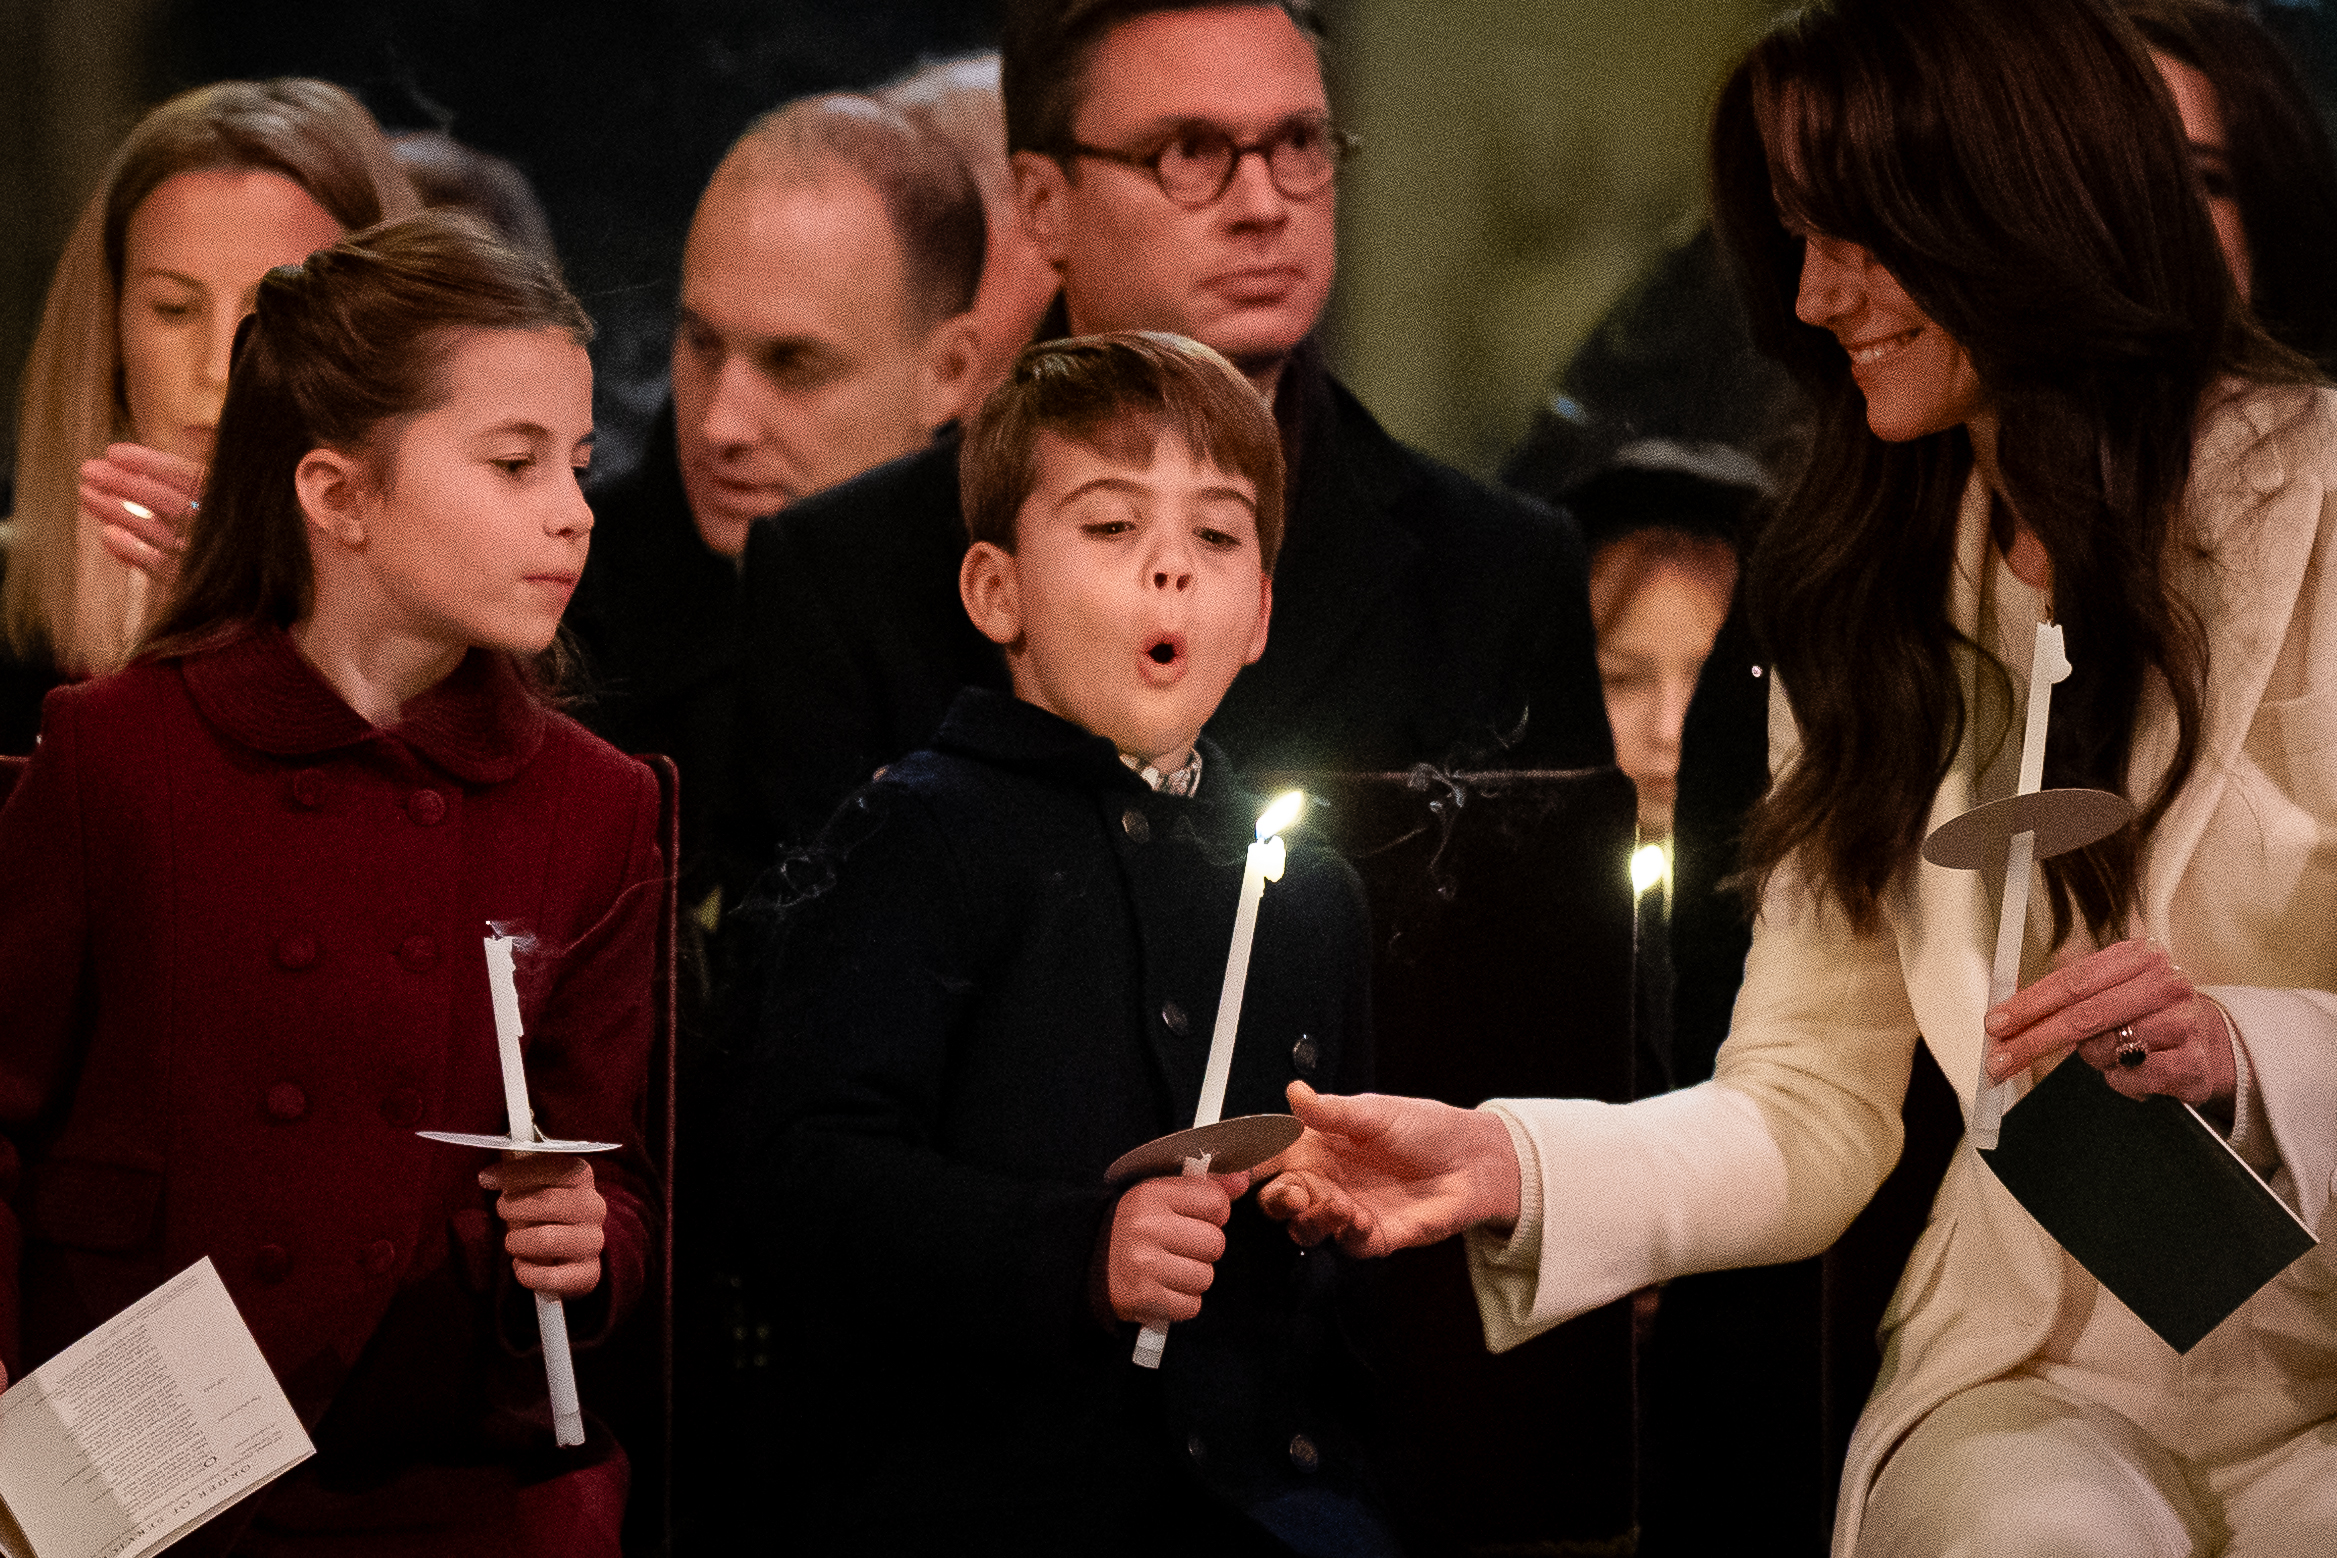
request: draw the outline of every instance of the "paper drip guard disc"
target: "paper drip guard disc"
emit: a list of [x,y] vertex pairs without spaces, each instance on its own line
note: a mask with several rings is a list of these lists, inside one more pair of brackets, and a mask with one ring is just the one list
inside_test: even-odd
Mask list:
[[2011,838],[2023,831],[2035,834],[2033,859],[2042,860],[2083,847],[2115,832],[2136,814],[2134,806],[2122,796],[2096,789],[2064,788],[2011,796],[1966,812],[1936,828],[1925,840],[1920,853],[1931,864],[1962,871],[2001,867]]
[[1295,1117],[1284,1114],[1261,1114],[1233,1118],[1168,1134],[1133,1149],[1112,1163],[1106,1172],[1107,1183],[1179,1173],[1186,1159],[1206,1153],[1210,1156],[1210,1173],[1241,1173],[1264,1163],[1298,1140],[1304,1129]]
[[619,1143],[549,1139],[516,1139],[511,1136],[427,1130],[414,1133],[423,1138],[447,1144],[526,1154],[586,1154],[615,1150]]

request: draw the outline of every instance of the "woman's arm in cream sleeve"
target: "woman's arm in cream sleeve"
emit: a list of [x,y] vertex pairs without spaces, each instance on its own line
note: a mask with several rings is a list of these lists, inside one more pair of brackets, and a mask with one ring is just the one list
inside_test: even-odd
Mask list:
[[1800,1259],[1830,1246],[1895,1164],[1902,1141],[1901,1111],[1917,1034],[1894,939],[1888,930],[1856,935],[1829,902],[1821,906],[1780,872],[1757,922],[1745,979],[1713,1081],[1623,1106],[1584,1100],[1496,1100],[1486,1105],[1508,1124],[1522,1164],[1520,1221],[1508,1238],[1475,1228],[1465,1238],[1489,1348],[1501,1352],[1566,1319],[1648,1284],[1695,1271]]
[[2318,1230],[2337,1175],[2337,996],[2314,990],[2211,985],[2202,989],[2228,1014],[2252,1085],[2241,1100],[2232,1140],[2233,1148],[2262,1172],[2284,1166],[2294,1183],[2295,1209],[2308,1226]]

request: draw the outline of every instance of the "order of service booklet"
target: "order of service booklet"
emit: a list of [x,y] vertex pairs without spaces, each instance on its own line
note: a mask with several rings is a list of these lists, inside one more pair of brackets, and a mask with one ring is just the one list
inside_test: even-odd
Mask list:
[[2003,1117],[1999,1147],[1979,1153],[2009,1190],[2072,1257],[2178,1353],[2185,1352],[2318,1241],[2300,1220],[2196,1112],[2173,1098],[2158,1095],[2138,1102],[2115,1091],[2095,1067],[2073,1058],[2059,1065]]
[[0,1549],[10,1558],[140,1558],[163,1548],[316,1452],[207,1256],[60,1353],[0,1396]]

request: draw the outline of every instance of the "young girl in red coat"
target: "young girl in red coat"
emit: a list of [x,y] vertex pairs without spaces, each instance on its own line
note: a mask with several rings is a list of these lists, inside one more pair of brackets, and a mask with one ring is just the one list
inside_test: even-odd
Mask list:
[[662,873],[655,778],[545,705],[535,673],[584,561],[592,519],[577,482],[592,438],[588,320],[554,275],[462,218],[430,214],[378,227],[267,275],[238,345],[204,508],[172,600],[131,668],[49,696],[39,748],[0,817],[0,1363],[20,1375],[198,1258],[210,1256],[318,1446],[318,1457],[204,1528],[183,1550],[248,1553],[614,1554],[626,1483],[625,1459],[597,1426],[581,1451],[554,1448],[528,1288],[562,1296],[580,1348],[618,1324],[644,1290],[652,1198],[637,1146],[596,1158],[493,1158],[417,1139],[416,1127],[499,1132],[503,1100],[481,937],[489,920],[536,938],[519,971],[529,1089],[547,1134],[636,1143],[649,1037],[652,948]]

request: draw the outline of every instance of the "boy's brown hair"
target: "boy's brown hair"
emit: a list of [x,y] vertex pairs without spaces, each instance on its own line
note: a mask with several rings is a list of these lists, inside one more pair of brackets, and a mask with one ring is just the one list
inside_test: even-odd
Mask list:
[[1285,465],[1273,413],[1249,381],[1217,352],[1193,340],[1162,332],[1117,332],[1038,343],[1022,351],[1006,380],[985,400],[966,432],[959,455],[963,513],[970,542],[988,542],[1011,554],[1015,551],[1017,515],[1037,485],[1034,454],[1039,435],[1046,431],[1116,454],[1119,441],[1140,427],[1154,439],[1166,432],[1182,439],[1195,458],[1251,481],[1257,497],[1255,517],[1262,571],[1272,573],[1282,543]]

